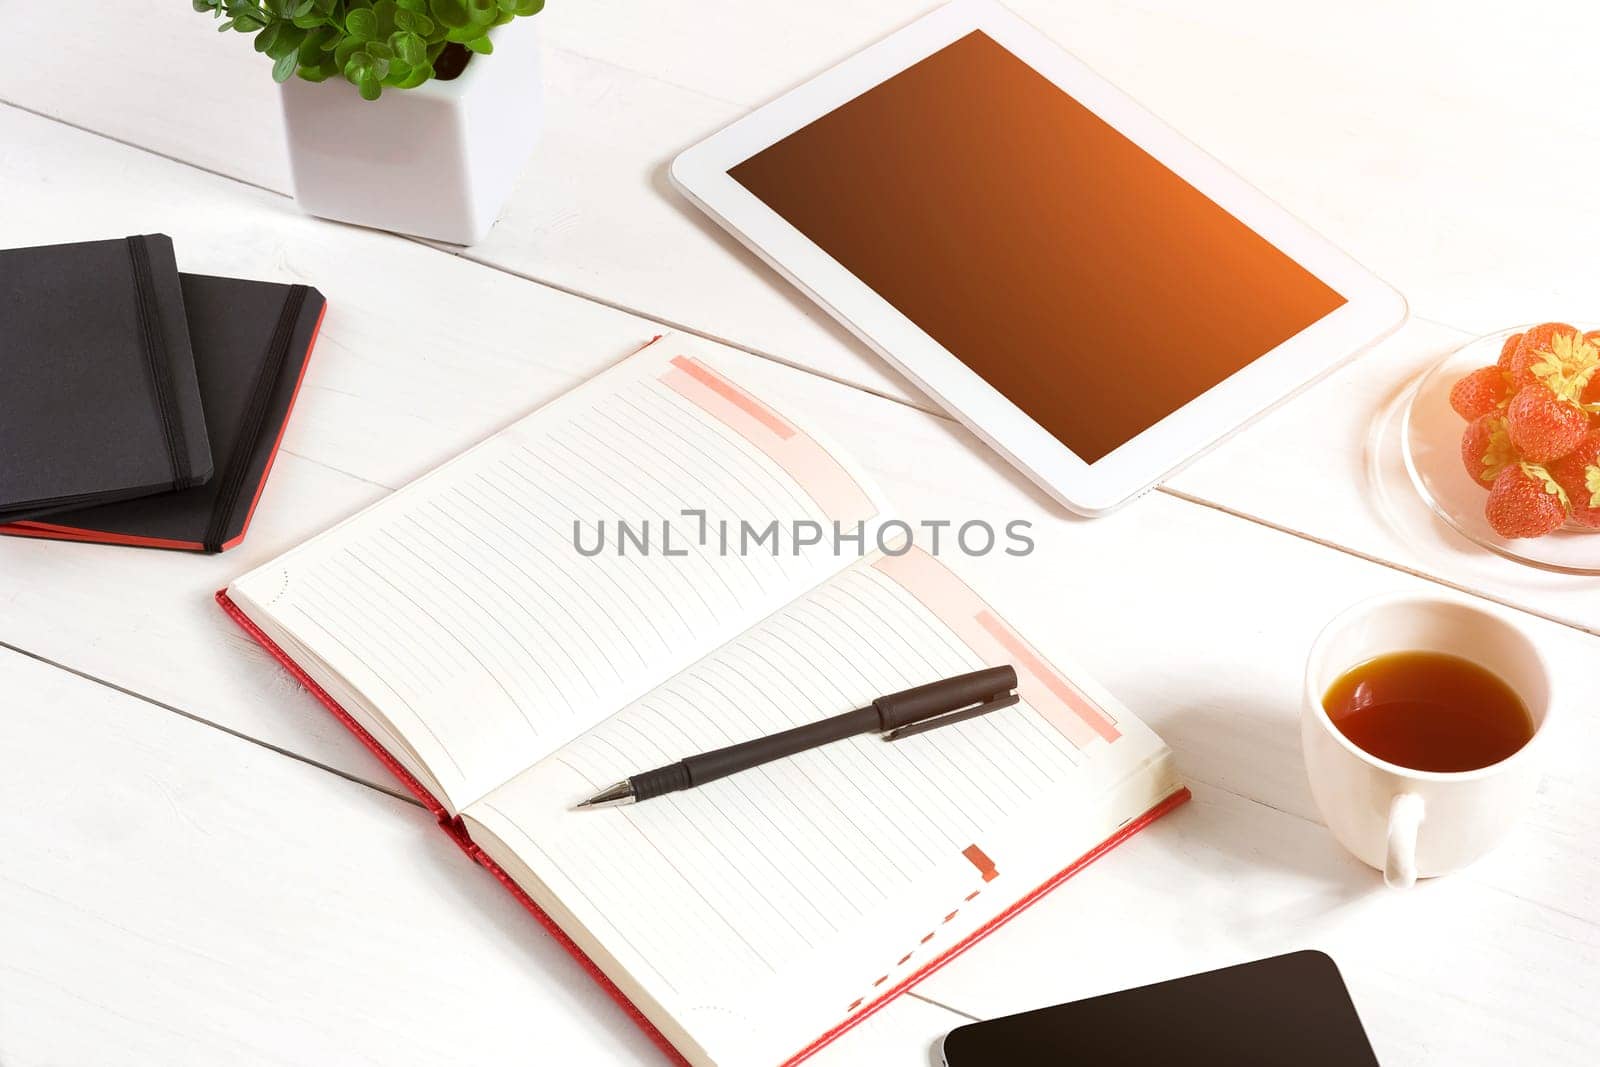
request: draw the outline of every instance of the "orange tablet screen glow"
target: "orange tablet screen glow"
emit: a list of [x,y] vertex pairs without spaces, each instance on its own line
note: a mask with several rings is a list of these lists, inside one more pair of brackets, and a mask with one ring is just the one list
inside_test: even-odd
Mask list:
[[1344,303],[1344,298],[982,32],[976,30],[737,165],[730,175],[1086,461],[1096,461]]

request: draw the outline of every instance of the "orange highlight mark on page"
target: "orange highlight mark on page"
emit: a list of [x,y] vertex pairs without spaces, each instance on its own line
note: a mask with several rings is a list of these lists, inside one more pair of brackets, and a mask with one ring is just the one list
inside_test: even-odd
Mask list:
[[1027,705],[1080,750],[1100,738],[1109,743],[1121,737],[1114,720],[1078,690],[1016,634],[969,586],[940,562],[918,548],[899,556],[883,556],[874,565],[942,620],[955,634],[987,664],[1013,663],[1019,676],[1019,693]]
[[659,381],[750,443],[787,472],[827,517],[844,526],[871,518],[878,510],[853,476],[816,441],[783,419],[780,415],[700,361],[683,355],[673,357]]
[[985,610],[977,615],[977,622],[998,641],[1015,660],[1017,666],[1038,678],[1054,695],[1102,738],[1109,742],[1118,739],[1120,733],[1105,714],[1047,664],[1008,627],[989,611]]
[[796,433],[793,427],[759,401],[696,360],[681,355],[672,358],[671,364],[681,370],[761,423],[785,441]]
[[992,881],[998,876],[998,871],[993,861],[984,852],[980,847],[975,844],[967,847],[962,853],[980,872],[985,883]]

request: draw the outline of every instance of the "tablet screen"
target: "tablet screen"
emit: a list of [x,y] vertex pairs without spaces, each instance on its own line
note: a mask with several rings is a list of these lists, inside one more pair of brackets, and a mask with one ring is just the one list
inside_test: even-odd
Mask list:
[[729,169],[731,176],[1087,462],[1093,463],[1346,302],[1344,298],[988,36],[976,30]]

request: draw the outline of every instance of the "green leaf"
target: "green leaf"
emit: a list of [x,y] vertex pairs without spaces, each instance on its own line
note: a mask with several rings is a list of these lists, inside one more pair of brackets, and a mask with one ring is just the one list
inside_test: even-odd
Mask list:
[[446,27],[457,29],[467,26],[469,22],[468,12],[462,0],[429,0],[429,9],[433,18]]
[[290,51],[279,57],[275,62],[272,69],[272,76],[274,81],[280,83],[285,82],[294,72],[297,66],[297,52]]
[[493,45],[488,37],[478,37],[478,38],[464,42],[465,46],[475,53],[486,55],[491,54],[493,50]]
[[377,18],[371,8],[355,8],[346,14],[345,24],[346,32],[358,40],[371,40],[377,33]]
[[306,31],[287,23],[280,23],[281,29],[272,47],[267,52],[275,61],[285,55],[296,55],[307,35]]
[[254,42],[254,49],[259,53],[267,53],[276,41],[282,29],[283,23],[274,23],[259,33]]
[[429,80],[432,75],[431,66],[424,65],[414,67],[408,75],[395,82],[395,87],[403,89],[413,88]]
[[364,79],[369,77],[379,80],[386,76],[389,70],[389,63],[387,59],[373,56],[365,49],[353,53],[347,61],[344,68],[347,78],[358,84]]
[[371,6],[377,21],[376,37],[385,38],[396,28],[395,18],[399,13],[398,6],[394,0],[377,0]]
[[391,44],[397,57],[409,66],[416,66],[423,65],[426,61],[426,44],[419,35],[411,33],[396,33],[391,39]]
[[[349,37],[339,39],[333,53],[335,62],[338,67],[348,73],[352,58],[360,51],[362,42]],[[352,83],[356,79],[352,78]]]
[[381,94],[381,83],[378,77],[369,74],[359,80],[357,84],[359,93],[362,98],[369,101],[377,100]]
[[426,14],[404,10],[396,11],[395,25],[398,30],[415,34],[421,37],[425,37],[433,32],[436,24]]
[[297,52],[297,60],[302,65],[309,65],[319,62],[325,44],[335,32],[330,28],[325,27],[309,32],[301,43]]

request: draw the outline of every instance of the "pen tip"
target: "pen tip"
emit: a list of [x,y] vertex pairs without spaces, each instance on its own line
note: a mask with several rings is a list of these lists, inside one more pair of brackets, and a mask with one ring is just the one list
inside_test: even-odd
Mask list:
[[635,797],[631,784],[627,779],[604,789],[576,805],[576,809],[581,809],[601,806],[624,801],[630,801]]

